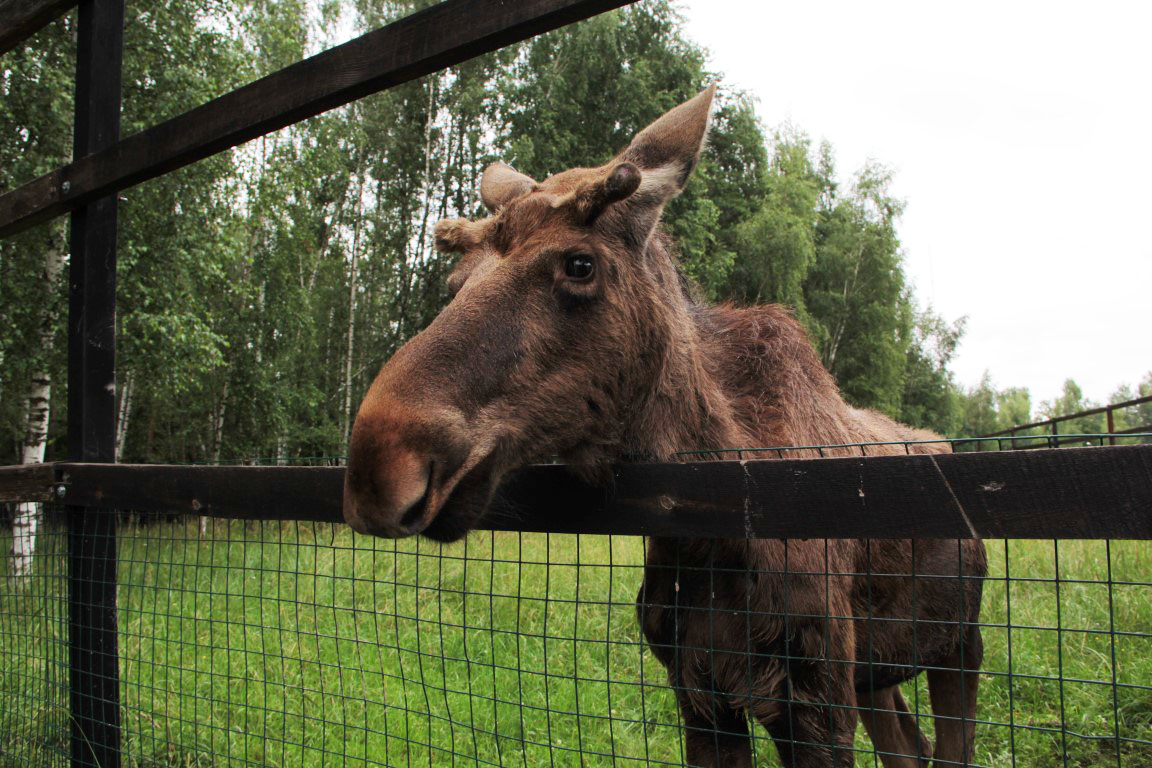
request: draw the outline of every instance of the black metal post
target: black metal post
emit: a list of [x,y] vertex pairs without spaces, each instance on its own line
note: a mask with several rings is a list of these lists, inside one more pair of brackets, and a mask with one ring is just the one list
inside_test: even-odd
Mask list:
[[[116,516],[111,510],[69,507],[69,594],[71,746],[72,766],[115,768],[120,765],[120,721],[116,589]],[[117,202],[114,194],[78,209],[72,214],[68,336],[68,447],[71,458],[86,462],[114,461],[115,411],[115,315]],[[124,11],[124,0],[84,0],[79,7],[78,22],[74,154],[76,159],[114,144],[119,138]]]

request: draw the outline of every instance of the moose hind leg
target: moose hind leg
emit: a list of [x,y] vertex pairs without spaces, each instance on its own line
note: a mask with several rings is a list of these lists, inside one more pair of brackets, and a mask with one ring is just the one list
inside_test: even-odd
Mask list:
[[975,721],[980,666],[984,655],[979,625],[971,624],[966,630],[964,640],[960,647],[927,672],[929,690],[935,722],[936,744],[934,765],[940,768],[947,766],[969,766],[974,757]]
[[860,717],[873,744],[879,755],[884,768],[927,768],[932,754],[931,744],[919,728],[916,718],[912,715],[898,686],[892,686],[869,694],[859,691]]

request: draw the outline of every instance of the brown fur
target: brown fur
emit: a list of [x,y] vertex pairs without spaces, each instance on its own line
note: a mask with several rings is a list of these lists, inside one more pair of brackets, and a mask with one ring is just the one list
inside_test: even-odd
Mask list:
[[[744,307],[699,305],[684,288],[670,244],[657,225],[664,203],[685,184],[703,143],[712,93],[710,89],[649,126],[616,160],[598,169],[572,169],[538,183],[499,163],[486,173],[481,192],[494,216],[475,222],[441,222],[435,234],[440,248],[462,254],[449,283],[456,297],[437,319],[385,365],[362,405],[352,434],[344,514],[356,530],[392,537],[420,533],[442,540],[458,539],[476,524],[497,481],[510,470],[551,454],[585,468],[631,457],[674,462],[682,451],[741,447],[824,445],[933,439],[879,414],[847,406],[792,313],[780,306]],[[965,764],[972,754],[972,727],[981,645],[977,624],[985,556],[980,541],[683,540],[652,538],[637,606],[642,628],[655,654],[666,665],[684,717],[688,761],[694,765],[752,766],[747,721],[751,715],[771,732],[785,765],[800,768],[853,765],[852,739],[859,714],[887,768],[926,766],[933,751],[895,686],[927,667],[936,727],[935,764]],[[567,273],[574,254],[595,263],[593,276],[579,280]],[[868,455],[904,453],[903,445],[868,446]],[[862,448],[826,448],[825,456],[858,454]]]

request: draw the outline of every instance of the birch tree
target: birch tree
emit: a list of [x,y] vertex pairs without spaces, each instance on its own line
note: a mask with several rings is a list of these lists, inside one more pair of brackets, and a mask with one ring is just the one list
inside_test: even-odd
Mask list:
[[[0,242],[0,421],[11,441],[0,448],[0,463],[38,463],[45,460],[52,425],[53,383],[61,368],[57,337],[63,297],[59,277],[66,259],[62,224],[55,223]],[[65,161],[71,149],[71,96],[74,67],[71,17],[48,27],[0,59],[0,190],[17,186]],[[31,569],[42,513],[39,503],[21,503],[14,508],[10,572],[25,576]]]
[[[37,337],[37,363],[32,369],[25,398],[27,418],[25,438],[21,458],[21,464],[43,463],[45,456],[51,412],[52,374],[49,363],[57,317],[57,283],[64,264],[64,247],[54,239],[45,246],[40,281],[43,310]],[[38,502],[23,502],[16,506],[13,524],[11,557],[12,561],[12,573],[18,577],[31,573],[38,530],[41,522],[42,508]]]

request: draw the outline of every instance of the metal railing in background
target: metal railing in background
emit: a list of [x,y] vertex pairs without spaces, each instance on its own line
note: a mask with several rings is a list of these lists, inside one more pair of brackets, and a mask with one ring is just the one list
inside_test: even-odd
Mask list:
[[[1059,424],[1099,415],[1105,414],[1105,431],[1110,445],[1116,445],[1116,437],[1152,432],[1152,423],[1142,424],[1120,430],[1116,429],[1115,413],[1119,411],[1145,404],[1152,403],[1152,395],[1134,399],[1021,425],[981,436],[985,438],[1003,437],[1012,439],[1023,438],[1042,438],[1043,442],[1032,441],[1031,447],[1057,447],[1070,444],[1083,444],[1085,435],[1075,434],[1060,434]],[[1013,447],[1028,447],[1027,443],[1020,445],[1013,443]]]

